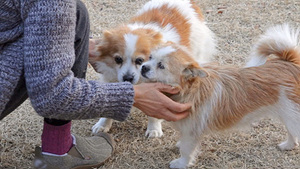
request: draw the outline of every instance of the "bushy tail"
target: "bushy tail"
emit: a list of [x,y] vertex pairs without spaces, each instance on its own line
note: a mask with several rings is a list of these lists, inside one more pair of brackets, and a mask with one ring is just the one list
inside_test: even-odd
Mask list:
[[263,64],[267,61],[267,57],[272,54],[275,55],[281,59],[287,61],[300,65],[300,52],[299,37],[300,29],[296,29],[290,28],[291,27],[287,24],[282,24],[284,25],[279,25],[268,29],[265,34],[263,34],[256,45],[255,45],[253,50],[246,65],[246,67],[258,66]]

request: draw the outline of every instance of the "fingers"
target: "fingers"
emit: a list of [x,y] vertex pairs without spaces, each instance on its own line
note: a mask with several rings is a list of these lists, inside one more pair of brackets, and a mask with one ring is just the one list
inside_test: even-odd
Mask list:
[[135,103],[134,101],[134,106],[138,108],[143,111],[143,112],[149,116],[156,117],[154,118],[164,119],[168,121],[175,121],[180,120],[188,116],[190,112],[190,109],[192,105],[189,103],[178,103],[174,101],[161,92],[164,92],[174,94],[178,93],[181,89],[178,87],[172,87],[172,86],[160,83],[148,83],[146,84],[134,85],[135,96],[134,97]]
[[177,121],[185,118],[191,113],[188,111],[183,111],[185,112],[177,113],[176,115],[172,121]]
[[156,84],[159,91],[164,92],[171,94],[177,94],[180,90],[180,88],[178,87],[172,87],[172,86],[160,83],[158,83]]
[[176,114],[169,111],[165,111],[164,114],[161,114],[161,117],[155,117],[160,119],[162,118],[166,120],[167,121],[176,121],[186,118],[189,114],[190,112],[189,111],[185,111],[180,113],[176,113]]
[[192,104],[188,103],[178,103],[173,101],[174,106],[173,104],[173,106],[169,106],[168,109],[174,112],[178,112],[178,113],[182,112],[187,111],[192,107]]
[[[187,117],[190,112],[189,110],[191,109],[192,105],[191,103],[179,103],[174,101],[168,97],[164,95],[166,97],[162,100],[164,100],[164,105],[165,105],[167,110],[169,110],[164,114],[166,115],[165,120],[170,121],[176,121],[184,118]],[[172,86],[159,83],[156,85],[159,85],[159,90],[165,92],[172,93],[170,94],[175,94],[179,92],[180,90],[180,88],[176,87],[172,87]]]
[[176,102],[169,98],[170,97],[165,96],[164,100],[164,104],[166,107],[168,109],[173,112],[182,112],[186,111],[190,109],[192,105],[191,103],[180,103]]

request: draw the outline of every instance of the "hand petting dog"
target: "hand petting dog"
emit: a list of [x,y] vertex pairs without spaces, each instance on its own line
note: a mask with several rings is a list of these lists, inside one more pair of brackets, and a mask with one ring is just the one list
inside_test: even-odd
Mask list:
[[168,97],[164,94],[161,92],[172,94],[176,94],[178,93],[180,89],[167,85],[160,83],[141,83],[143,84],[135,85],[134,88],[135,94],[134,101],[135,99],[134,106],[138,108],[147,115],[153,117],[160,119],[164,119],[167,121],[177,121],[182,119],[188,116],[191,105],[190,103],[182,104],[175,102]]

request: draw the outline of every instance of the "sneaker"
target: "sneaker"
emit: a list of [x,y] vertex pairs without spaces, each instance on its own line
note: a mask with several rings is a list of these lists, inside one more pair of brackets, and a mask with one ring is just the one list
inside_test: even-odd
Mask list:
[[101,166],[112,154],[113,152],[114,143],[113,139],[109,134],[105,133],[98,133],[91,137],[85,138],[74,135],[73,146],[66,154],[62,155],[58,155],[47,153],[42,152],[40,147],[36,147],[35,151],[34,168],[39,169],[88,169]]

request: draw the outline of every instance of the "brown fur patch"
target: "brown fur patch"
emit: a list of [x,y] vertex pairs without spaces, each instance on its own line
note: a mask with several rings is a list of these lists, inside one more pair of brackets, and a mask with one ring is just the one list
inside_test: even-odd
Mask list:
[[185,46],[190,47],[190,43],[189,39],[190,35],[190,28],[191,26],[181,13],[175,8],[170,8],[166,5],[161,6],[163,7],[152,9],[143,13],[142,14],[131,19],[132,23],[136,22],[149,23],[154,22],[164,27],[168,24],[172,24],[176,29],[181,38],[180,44]]
[[100,52],[99,61],[101,61],[102,57],[112,57],[113,55],[114,54],[118,52],[122,55],[124,54],[125,42],[124,38],[124,34],[128,33],[130,31],[128,27],[124,26],[125,27],[120,27],[116,29],[109,31],[109,32],[107,31],[103,33],[103,37],[102,44],[99,45],[97,50]]
[[[300,65],[300,50],[298,46],[298,48],[283,50],[285,51],[277,50],[274,47],[276,46],[276,41],[270,41],[270,42],[263,44],[262,44],[258,47],[258,51],[260,55],[267,56],[271,55],[272,54],[276,55],[278,57],[283,60],[295,63],[296,64]],[[270,48],[271,45],[273,48]]]
[[131,32],[134,34],[138,35],[138,38],[135,51],[133,60],[134,60],[138,57],[142,57],[144,60],[148,60],[150,55],[150,50],[163,41],[161,41],[162,35],[158,32],[153,31],[155,30],[147,29],[138,29]]

